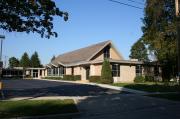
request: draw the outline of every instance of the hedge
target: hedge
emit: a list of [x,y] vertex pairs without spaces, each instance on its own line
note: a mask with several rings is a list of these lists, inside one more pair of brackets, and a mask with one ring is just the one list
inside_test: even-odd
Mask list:
[[154,77],[152,76],[145,76],[145,81],[152,82],[154,82]]
[[44,77],[44,79],[51,79],[58,80],[62,80],[64,78],[60,77]]
[[64,75],[62,79],[62,77],[43,77],[46,79],[61,80],[63,80],[74,81],[81,80],[81,76],[79,75]]
[[64,75],[63,77],[63,81],[64,80],[74,81],[81,80],[81,75]]
[[143,76],[136,76],[134,80],[135,83],[140,83],[145,82],[145,77]]
[[99,83],[101,83],[101,76],[90,76],[89,79],[90,82]]

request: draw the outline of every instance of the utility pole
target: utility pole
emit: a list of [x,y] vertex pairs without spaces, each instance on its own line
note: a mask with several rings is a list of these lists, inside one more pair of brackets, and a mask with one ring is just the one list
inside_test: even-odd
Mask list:
[[[177,67],[178,65],[178,71],[177,76],[178,74],[178,79],[180,80],[180,24],[179,11],[179,0],[175,0],[175,8],[176,16],[176,20],[177,34],[177,48],[178,62],[177,60],[178,64]],[[178,82],[180,83],[180,81]]]

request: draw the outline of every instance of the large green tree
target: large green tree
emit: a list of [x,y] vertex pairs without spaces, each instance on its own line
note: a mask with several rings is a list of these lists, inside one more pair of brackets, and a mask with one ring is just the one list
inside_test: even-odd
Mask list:
[[36,67],[41,67],[42,66],[37,52],[34,52],[34,55],[33,53],[30,60],[31,64],[31,67],[38,68]]
[[40,34],[42,38],[43,37],[50,38],[50,36],[54,36],[57,37],[57,33],[53,31],[52,30],[54,26],[53,23],[53,16],[57,16],[64,17],[64,20],[67,21],[68,19],[68,13],[62,11],[58,8],[53,0],[0,0],[0,28],[6,30],[10,32],[14,31],[17,32],[24,32],[29,33],[31,32]]
[[19,65],[19,60],[17,58],[13,57],[12,57],[10,58],[9,59],[9,67],[11,68],[20,66]]
[[30,60],[28,54],[25,52],[22,56],[20,62],[20,66],[26,68],[31,66]]
[[131,53],[129,57],[132,59],[138,59],[140,61],[148,61],[149,60],[148,57],[147,49],[145,45],[146,44],[144,44],[142,39],[140,39],[136,42],[135,42],[131,48]]
[[147,0],[146,3],[145,12],[145,16],[143,19],[144,26],[142,28],[144,34],[143,35],[143,41],[150,47],[148,47],[150,51],[154,52],[154,53],[159,61],[163,64],[163,73],[164,78],[169,79],[171,75],[172,76],[175,75],[177,68],[176,61],[177,63],[177,53],[176,44],[177,46],[176,37],[176,26],[175,9],[174,0]]

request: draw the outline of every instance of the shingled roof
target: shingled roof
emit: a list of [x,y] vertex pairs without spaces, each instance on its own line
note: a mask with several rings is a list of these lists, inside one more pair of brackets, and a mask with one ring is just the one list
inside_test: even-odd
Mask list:
[[106,41],[104,42],[103,42],[96,44],[83,48],[76,50],[60,55],[53,60],[50,64],[53,65],[58,65],[60,63],[64,64],[75,63],[83,61],[88,61],[88,59],[92,57],[95,54],[101,49],[101,50],[110,43],[112,42],[110,41]]

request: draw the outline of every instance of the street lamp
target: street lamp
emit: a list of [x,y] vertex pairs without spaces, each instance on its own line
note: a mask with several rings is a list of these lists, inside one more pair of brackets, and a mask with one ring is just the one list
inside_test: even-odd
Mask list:
[[1,45],[0,57],[0,61],[2,61],[2,51],[3,41],[5,38],[5,36],[4,35],[0,35]]

